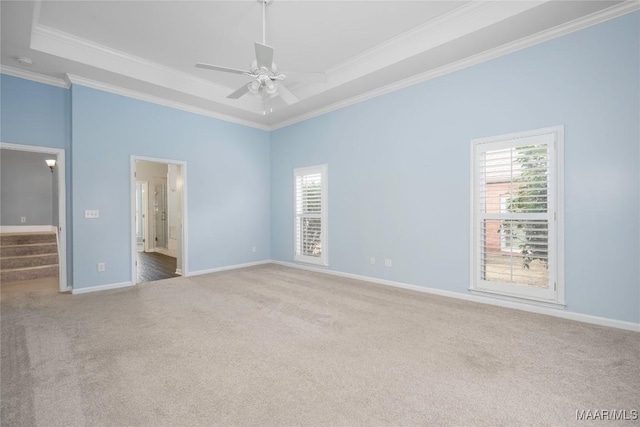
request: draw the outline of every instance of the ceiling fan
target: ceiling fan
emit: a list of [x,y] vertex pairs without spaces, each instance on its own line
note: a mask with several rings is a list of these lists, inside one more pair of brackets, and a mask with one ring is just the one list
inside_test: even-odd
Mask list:
[[[316,82],[320,83],[326,81],[325,73],[297,73],[289,72],[285,73],[279,72],[273,60],[274,54],[274,49],[266,44],[266,32],[265,7],[274,0],[256,0],[262,4],[262,13],[263,35],[262,43],[254,42],[256,59],[252,61],[249,70],[244,70],[202,63],[197,63],[195,67],[206,69],[250,76],[253,80],[249,83],[244,85],[226,97],[230,99],[237,99],[250,92],[259,97],[265,102],[269,99],[278,96],[288,105],[298,102],[298,98],[287,88],[281,82],[290,77],[298,81]],[[266,114],[267,107],[263,104],[263,114]]]

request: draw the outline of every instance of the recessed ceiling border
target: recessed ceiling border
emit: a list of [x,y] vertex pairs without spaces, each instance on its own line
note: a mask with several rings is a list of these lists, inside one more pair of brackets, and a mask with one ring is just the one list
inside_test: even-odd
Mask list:
[[555,27],[515,41],[456,62],[367,92],[270,125],[239,119],[233,116],[217,113],[207,109],[186,104],[77,76],[73,75],[67,75],[65,80],[5,65],[0,65],[0,73],[58,87],[68,89],[72,83],[160,105],[258,129],[268,131],[276,130],[349,106],[392,92],[505,55],[615,18],[630,13],[640,10],[640,3],[636,0],[628,0],[624,2]]
[[[34,50],[100,69],[133,79],[156,85],[204,99],[211,100],[216,99],[218,103],[234,108],[257,114],[261,112],[260,106],[251,100],[231,101],[226,99],[226,95],[233,89],[154,62],[76,36],[38,23],[31,31],[30,48]],[[165,82],[174,82],[170,86]]]
[[[478,2],[473,1],[457,7],[442,15],[370,49],[331,68],[325,84],[295,85],[299,99],[309,98],[383,68],[419,53],[545,3],[552,0],[541,0],[503,3],[495,0]],[[167,66],[83,38],[40,23],[40,1],[34,9],[30,43],[31,49],[120,75],[207,100],[216,100],[219,104],[256,114],[262,113],[262,105],[254,99],[229,100],[225,97],[233,89]]]
[[466,68],[533,46],[609,20],[614,19],[620,16],[640,10],[640,2],[636,0],[629,0],[611,7],[537,33],[455,62],[364,93],[279,122],[271,125],[269,130],[277,130],[343,108],[411,86]]

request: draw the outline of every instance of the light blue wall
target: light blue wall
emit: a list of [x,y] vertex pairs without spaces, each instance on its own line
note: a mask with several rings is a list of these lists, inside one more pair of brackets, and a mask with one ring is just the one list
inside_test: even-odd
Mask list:
[[[66,189],[66,205],[67,219],[66,224],[67,260],[71,260],[73,251],[72,238],[71,197],[72,193],[71,180],[71,124],[70,91],[67,89],[35,82],[3,74],[0,74],[0,141],[6,143],[57,148],[65,149],[65,157],[67,165],[65,173]],[[67,272],[68,284],[71,285],[72,269],[72,263],[67,261]]]
[[[72,89],[73,197],[74,289],[131,281],[131,252],[130,155],[187,161],[188,242],[188,271],[192,272],[237,264],[270,259],[270,152],[268,132],[263,131],[80,86],[74,85]],[[100,209],[100,219],[84,219],[85,209]],[[106,262],[106,272],[97,273],[96,264]],[[252,253],[252,246],[257,246],[257,253]]]
[[[293,259],[292,170],[296,167],[327,163],[329,170],[329,260],[331,269],[465,293],[469,284],[469,139],[556,125],[565,125],[566,297],[570,311],[640,323],[640,117],[639,12],[461,71],[269,133],[82,87],[68,90],[1,75],[1,142],[65,148],[67,160],[68,269],[76,288],[130,281],[130,235],[129,160],[131,154],[188,161],[189,272],[272,258],[289,262]],[[84,220],[84,209],[100,209],[100,220]],[[382,267],[382,258],[393,258],[392,269]],[[97,262],[105,262],[108,268],[103,274],[96,271]],[[369,264],[370,255],[379,259],[375,267]]]
[[2,142],[19,144],[60,148],[68,148],[70,143],[70,125],[69,90],[2,74],[0,78],[0,99],[1,105],[0,126],[0,137]]
[[[77,86],[69,90],[2,74],[1,79],[1,116],[0,140],[4,142],[65,149],[67,164],[67,250],[69,283],[78,288],[130,281],[131,277],[129,231],[129,163],[131,154],[188,161],[189,261],[187,268],[191,272],[270,258],[269,181],[270,154],[268,133],[247,127]],[[100,220],[85,220],[84,209],[101,209]],[[106,262],[105,273],[97,273],[97,262]],[[256,253],[251,253],[252,245],[257,247]]]
[[[470,196],[470,139],[558,125],[565,125],[565,181],[566,303],[569,311],[634,322],[640,322],[640,281],[638,265],[640,258],[640,171],[639,13],[634,13],[494,60],[272,132],[271,137],[272,259],[291,262],[293,258],[293,168],[328,163],[329,191],[329,269],[463,293],[469,288]],[[383,268],[382,258],[393,259],[393,268]],[[374,266],[368,262],[372,255],[379,261]]]

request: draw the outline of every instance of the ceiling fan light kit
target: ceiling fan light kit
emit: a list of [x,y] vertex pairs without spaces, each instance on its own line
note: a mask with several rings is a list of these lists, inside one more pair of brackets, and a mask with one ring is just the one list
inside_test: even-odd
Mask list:
[[[244,75],[253,78],[251,82],[242,86],[226,97],[230,99],[237,99],[249,93],[263,100],[262,114],[273,111],[272,107],[267,108],[267,101],[273,98],[278,97],[288,105],[294,104],[300,100],[282,83],[286,78],[286,74],[279,72],[276,65],[273,61],[274,49],[266,44],[266,6],[271,4],[273,0],[257,0],[262,6],[262,12],[263,36],[262,43],[258,42],[254,43],[256,58],[251,63],[248,71],[239,69],[202,63],[197,63],[195,67],[211,70]],[[316,82],[324,81],[324,73],[294,73],[301,80],[308,80]]]

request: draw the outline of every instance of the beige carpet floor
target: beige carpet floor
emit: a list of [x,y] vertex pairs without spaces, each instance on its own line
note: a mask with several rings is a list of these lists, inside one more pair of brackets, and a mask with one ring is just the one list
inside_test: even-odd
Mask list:
[[640,334],[323,275],[272,265],[245,269],[148,283],[132,288],[72,296],[55,292],[55,287],[3,285],[1,299],[1,426],[135,426],[158,425],[178,426],[243,425],[267,426],[496,425],[577,425],[576,410],[621,409],[640,410]]

